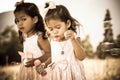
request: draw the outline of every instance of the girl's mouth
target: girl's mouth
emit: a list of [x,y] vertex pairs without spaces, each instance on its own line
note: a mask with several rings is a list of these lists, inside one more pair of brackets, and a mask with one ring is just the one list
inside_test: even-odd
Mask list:
[[60,36],[56,36],[54,37],[53,38],[54,41],[58,41],[62,38]]
[[53,40],[56,41],[61,41],[65,39],[65,37],[57,36],[53,37]]

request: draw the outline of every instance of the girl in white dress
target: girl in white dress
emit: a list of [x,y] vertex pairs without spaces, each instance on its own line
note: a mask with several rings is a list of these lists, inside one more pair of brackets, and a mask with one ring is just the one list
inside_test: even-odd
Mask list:
[[84,69],[83,65],[81,61],[85,58],[85,54],[83,49],[81,45],[82,45],[81,41],[79,36],[76,36],[77,32],[77,27],[79,27],[79,22],[71,16],[69,12],[65,6],[61,5],[54,5],[53,1],[48,3],[46,3],[46,10],[47,10],[44,18],[46,26],[46,28],[48,31],[49,35],[51,39],[51,51],[52,61],[51,65],[48,66],[49,73],[46,77],[45,79],[48,80],[85,80],[86,78],[85,79]]
[[50,49],[50,45],[48,40],[46,36],[45,37],[46,31],[44,25],[43,20],[36,5],[32,3],[26,3],[28,2],[24,3],[23,1],[16,3],[16,7],[14,11],[15,18],[15,22],[19,30],[19,36],[20,40],[23,45],[23,52],[19,52],[19,53],[21,56],[21,62],[22,60],[20,67],[19,76],[17,80],[19,79],[20,80],[41,80],[40,77],[40,75],[36,72],[34,64],[34,61],[37,59],[39,59],[41,63],[44,63],[45,61],[46,67],[50,62],[49,57],[51,56],[50,51],[51,53]]

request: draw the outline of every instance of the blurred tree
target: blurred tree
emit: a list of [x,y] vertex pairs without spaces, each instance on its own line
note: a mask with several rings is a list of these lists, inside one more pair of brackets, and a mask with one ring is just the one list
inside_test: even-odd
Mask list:
[[99,58],[104,59],[107,57],[105,56],[119,57],[120,57],[120,35],[118,35],[116,40],[114,40],[113,35],[114,37],[113,33],[111,21],[111,19],[110,12],[107,8],[105,17],[104,22],[104,32],[105,30],[104,35],[104,40],[101,42],[99,44],[97,48],[97,51],[96,52]]
[[[7,63],[5,62],[11,63],[13,61],[20,62],[20,57],[18,53],[18,50],[22,50],[22,47],[19,43],[18,36],[17,32],[12,28],[15,26],[7,26],[4,30],[0,32],[0,57],[2,58],[0,58],[2,62],[1,61],[0,65],[4,65]],[[8,62],[7,60],[8,58]]]
[[117,36],[117,37],[115,41],[116,46],[115,44],[115,46],[116,48],[120,48],[120,34],[118,35]]
[[87,57],[91,58],[94,57],[93,47],[92,46],[89,39],[89,35],[87,35],[85,39],[85,40],[82,41],[85,52],[87,56]]

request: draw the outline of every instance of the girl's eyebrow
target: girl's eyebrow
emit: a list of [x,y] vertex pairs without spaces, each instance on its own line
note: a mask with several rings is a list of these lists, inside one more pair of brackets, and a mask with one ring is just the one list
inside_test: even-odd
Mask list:
[[19,19],[24,17],[26,16],[21,16],[18,18],[15,19]]
[[57,25],[52,26],[54,27],[49,26],[48,28],[55,28],[61,24],[57,24]]
[[53,27],[48,27],[49,29]]
[[58,24],[54,26],[55,28],[61,25],[59,24]]
[[19,17],[22,18],[26,16],[24,16]]

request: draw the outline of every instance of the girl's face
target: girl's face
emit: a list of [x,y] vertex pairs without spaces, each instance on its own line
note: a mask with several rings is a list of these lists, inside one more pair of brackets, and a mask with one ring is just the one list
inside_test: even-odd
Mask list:
[[34,18],[32,18],[24,13],[25,12],[19,11],[21,12],[16,12],[15,15],[15,22],[17,26],[20,31],[27,34],[31,32],[32,31],[33,31],[35,25],[35,21]]
[[67,23],[60,21],[62,20],[56,19],[51,19],[46,23],[48,31],[53,39],[53,40],[57,41],[61,41],[65,39],[64,35],[65,31],[67,31],[70,26],[70,24],[71,24],[69,20],[66,22]]

